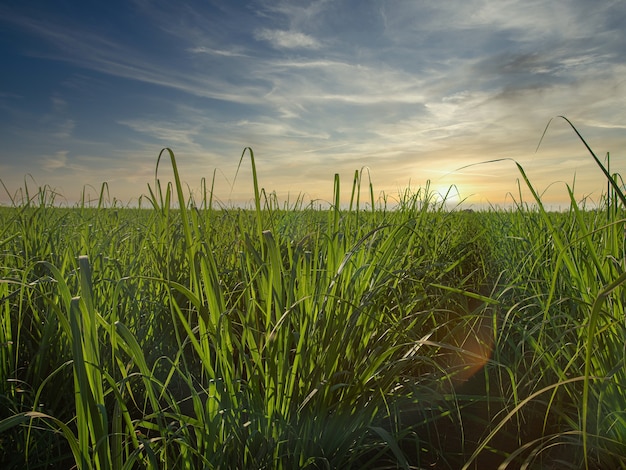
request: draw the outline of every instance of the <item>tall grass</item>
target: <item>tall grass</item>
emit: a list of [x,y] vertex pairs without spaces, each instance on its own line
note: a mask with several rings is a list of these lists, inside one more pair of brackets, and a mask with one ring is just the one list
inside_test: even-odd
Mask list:
[[[571,207],[565,214],[547,213],[521,166],[519,172],[535,199],[514,209],[469,213],[451,210],[427,188],[401,194],[390,208],[389,197],[375,202],[371,180],[367,180],[367,205],[360,199],[367,169],[355,172],[349,208],[341,209],[341,181],[336,174],[330,210],[315,210],[298,199],[291,205],[282,205],[258,183],[254,152],[246,148],[239,163],[252,165],[254,204],[250,210],[214,206],[213,189],[205,187],[200,202],[185,194],[174,153],[167,148],[159,155],[155,179],[148,191],[149,210],[124,208],[110,202],[105,184],[95,207],[86,202],[70,209],[56,208],[54,193],[43,187],[33,197],[26,187],[10,208],[1,208],[0,359],[1,380],[0,461],[5,468],[49,466],[88,468],[521,468],[625,468],[626,418],[624,414],[624,249],[622,197],[616,182],[598,210],[584,210],[570,191]],[[166,163],[172,168],[173,183],[164,182],[158,174]]]

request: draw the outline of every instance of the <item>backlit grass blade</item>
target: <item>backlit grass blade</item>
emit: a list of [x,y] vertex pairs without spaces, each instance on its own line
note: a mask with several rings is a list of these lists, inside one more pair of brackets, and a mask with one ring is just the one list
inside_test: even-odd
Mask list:
[[[617,184],[609,172],[595,154],[578,130],[568,118],[564,116],[557,116],[566,121],[576,134],[580,140],[589,152],[592,157],[605,176],[608,182],[613,188],[615,192],[614,194],[619,198],[622,204],[622,207],[626,207],[626,196],[622,190]],[[539,148],[544,137],[552,120],[550,120],[545,128],[537,148]]]
[[558,388],[570,383],[585,381],[589,377],[577,377],[565,380],[546,387],[530,395],[524,399],[494,426],[486,437],[482,439],[480,444],[462,467],[462,470],[466,470],[470,468],[471,464],[475,461],[480,453],[486,448],[489,443],[508,422],[527,405],[539,396],[556,388]]
[[589,412],[589,403],[590,383],[592,371],[592,360],[593,348],[595,341],[596,331],[603,304],[612,292],[626,282],[626,273],[624,273],[608,285],[600,292],[593,304],[590,317],[589,316],[585,345],[585,358],[583,391],[582,404],[582,430],[583,446],[586,468],[590,467],[589,464],[588,433],[587,435]]

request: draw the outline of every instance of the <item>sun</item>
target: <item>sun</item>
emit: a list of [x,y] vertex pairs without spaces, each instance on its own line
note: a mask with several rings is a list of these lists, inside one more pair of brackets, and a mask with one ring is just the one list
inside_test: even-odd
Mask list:
[[449,205],[452,204],[452,205],[457,204],[461,202],[461,195],[459,189],[456,185],[446,185],[440,184],[432,187],[432,194],[435,199],[439,202],[444,202]]

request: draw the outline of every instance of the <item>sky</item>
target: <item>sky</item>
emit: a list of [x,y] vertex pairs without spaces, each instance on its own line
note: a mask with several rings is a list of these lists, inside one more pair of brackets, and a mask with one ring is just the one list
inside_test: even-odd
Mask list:
[[[546,204],[567,205],[569,184],[579,200],[597,201],[607,186],[602,173],[567,123],[557,116],[567,116],[602,161],[610,151],[610,171],[623,171],[626,146],[626,1],[597,0],[450,0],[446,1],[372,0],[253,0],[249,1],[87,0],[1,0],[0,5],[0,143],[0,204],[44,186],[58,194],[57,202],[72,204],[84,197],[96,199],[105,181],[111,199],[133,206],[154,184],[157,157],[164,146],[173,149],[185,187],[199,199],[203,182],[213,183],[215,199],[224,205],[249,203],[254,195],[248,156],[236,172],[245,147],[253,149],[260,186],[283,201],[332,201],[334,174],[340,174],[342,200],[349,200],[354,171],[362,172],[364,185],[371,180],[376,196],[392,201],[405,192],[427,187],[468,208],[530,200],[515,163],[520,163]],[[171,180],[171,165],[159,164],[159,179]]]

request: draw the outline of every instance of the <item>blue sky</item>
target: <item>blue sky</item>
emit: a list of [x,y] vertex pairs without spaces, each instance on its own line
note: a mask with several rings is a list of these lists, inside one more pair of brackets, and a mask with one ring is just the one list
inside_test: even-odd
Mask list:
[[[612,169],[623,171],[626,134],[626,2],[598,0],[545,1],[519,0],[410,1],[406,0],[234,1],[8,1],[0,3],[0,57],[4,68],[0,77],[0,178],[12,195],[22,186],[50,185],[70,203],[80,198],[83,188],[95,195],[104,181],[108,183],[111,195],[125,203],[136,201],[153,181],[157,156],[162,147],[171,147],[177,155],[182,178],[193,192],[217,169],[216,196],[225,203],[251,200],[250,170],[243,170],[232,185],[241,152],[248,146],[254,149],[261,186],[281,197],[331,200],[334,173],[341,174],[344,197],[348,197],[354,171],[367,166],[376,192],[393,197],[407,187],[418,188],[430,180],[432,189],[443,191],[453,183],[469,204],[504,203],[509,191],[517,195],[518,173],[512,161],[460,168],[468,164],[509,157],[521,163],[548,202],[558,204],[568,198],[563,183],[576,182],[576,195],[596,199],[606,186],[597,167],[562,119],[553,121],[539,150],[534,152],[548,121],[557,115],[567,115],[602,159],[610,151]],[[9,201],[3,188],[0,201]]]

